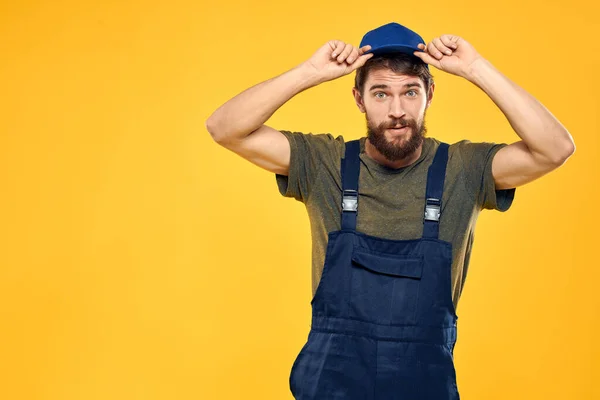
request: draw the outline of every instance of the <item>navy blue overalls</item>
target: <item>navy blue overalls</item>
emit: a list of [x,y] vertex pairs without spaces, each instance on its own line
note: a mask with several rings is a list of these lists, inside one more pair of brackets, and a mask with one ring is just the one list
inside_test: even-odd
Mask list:
[[360,140],[346,142],[345,157],[341,159],[342,193],[341,230],[329,232],[322,276],[312,301],[312,323],[308,338],[293,364],[289,378],[290,390],[296,400],[331,400],[336,399],[371,400],[459,400],[453,353],[457,335],[457,317],[452,300],[451,285],[452,243],[439,240],[438,235],[442,206],[441,202],[448,156],[448,144],[440,143],[428,172],[424,210],[423,238],[414,240],[390,240],[369,235],[356,231],[360,161]]

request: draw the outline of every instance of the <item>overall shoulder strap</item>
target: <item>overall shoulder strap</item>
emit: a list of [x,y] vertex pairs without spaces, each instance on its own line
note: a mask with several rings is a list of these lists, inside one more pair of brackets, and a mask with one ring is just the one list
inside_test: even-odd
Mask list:
[[358,185],[360,169],[360,141],[357,139],[345,143],[345,157],[341,159],[342,196],[342,206],[341,229],[345,229],[356,230],[356,225],[358,202]]
[[428,172],[425,201],[423,238],[429,238],[438,239],[439,233],[439,223],[441,215],[442,205],[442,199],[448,156],[448,152],[449,144],[445,143],[440,143]]

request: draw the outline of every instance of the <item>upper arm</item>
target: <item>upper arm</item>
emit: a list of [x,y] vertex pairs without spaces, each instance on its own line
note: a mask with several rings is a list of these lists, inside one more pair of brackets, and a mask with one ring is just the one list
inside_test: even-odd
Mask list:
[[218,143],[256,165],[273,173],[287,176],[289,171],[291,151],[290,144],[287,138],[279,131],[263,124],[262,126],[245,137],[241,139],[235,139],[227,141],[222,141]]
[[496,186],[492,172],[492,165],[496,155],[503,148],[509,146],[503,143],[479,142],[473,143],[467,140],[463,140],[451,146],[452,151],[450,159],[457,157],[460,161],[459,167],[462,171],[464,177],[467,190],[471,193],[475,201],[477,208],[481,210],[485,209],[502,211],[506,211],[510,208],[513,201],[516,189],[514,188],[500,189]]
[[539,178],[560,166],[560,164],[554,163],[535,156],[529,149],[525,143],[521,140],[504,147],[499,150],[495,155],[492,162],[492,172],[497,189],[506,189],[518,187]]

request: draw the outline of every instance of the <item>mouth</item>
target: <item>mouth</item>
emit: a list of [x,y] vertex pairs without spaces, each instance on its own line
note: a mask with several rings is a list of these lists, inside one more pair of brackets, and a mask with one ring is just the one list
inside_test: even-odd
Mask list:
[[389,128],[388,129],[389,131],[397,133],[402,133],[407,131],[409,127],[407,126],[403,126],[405,127]]

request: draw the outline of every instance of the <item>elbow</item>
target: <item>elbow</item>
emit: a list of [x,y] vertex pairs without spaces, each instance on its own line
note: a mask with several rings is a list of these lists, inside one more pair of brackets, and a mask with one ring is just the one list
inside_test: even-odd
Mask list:
[[206,129],[209,133],[214,141],[219,144],[224,146],[229,143],[239,138],[242,138],[248,135],[250,133],[240,133],[233,130],[231,126],[225,125],[216,121],[213,115],[205,122]]
[[564,164],[574,153],[576,149],[575,143],[570,135],[569,136],[565,143],[560,146],[560,148],[552,158],[551,161],[556,166],[560,166]]
[[229,125],[222,123],[216,121],[214,114],[206,120],[205,125],[207,130],[215,142],[223,146],[227,146],[228,144],[233,143],[246,137],[257,129],[251,130],[244,130],[240,131],[235,129],[236,127],[229,124]]
[[206,120],[205,125],[206,129],[211,136],[214,141],[218,143],[222,140],[222,136],[219,134],[219,130],[213,116],[211,116]]
[[565,152],[564,161],[565,161],[573,155],[576,149],[575,143],[574,142],[571,137],[571,139],[565,147]]

